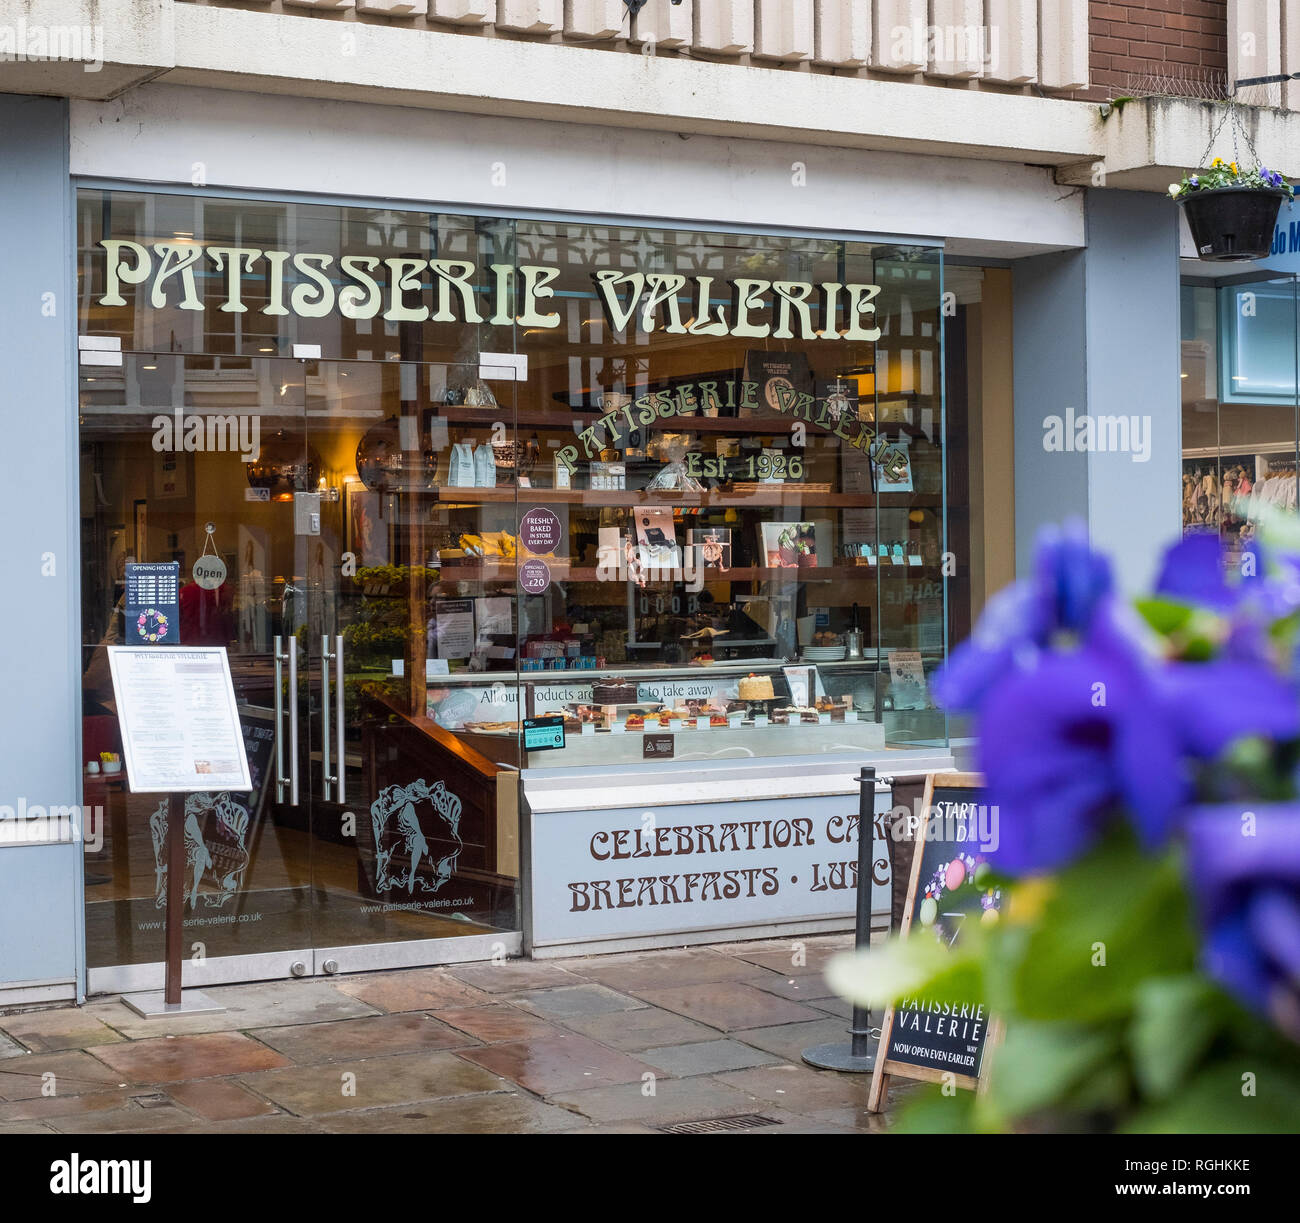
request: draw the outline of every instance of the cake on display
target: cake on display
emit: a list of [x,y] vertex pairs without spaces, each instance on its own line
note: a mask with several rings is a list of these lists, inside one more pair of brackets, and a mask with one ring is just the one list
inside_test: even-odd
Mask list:
[[738,694],[741,701],[759,701],[776,699],[771,677],[752,674],[739,680]]
[[593,703],[599,706],[634,704],[638,699],[637,685],[622,679],[612,679],[593,684],[592,695]]

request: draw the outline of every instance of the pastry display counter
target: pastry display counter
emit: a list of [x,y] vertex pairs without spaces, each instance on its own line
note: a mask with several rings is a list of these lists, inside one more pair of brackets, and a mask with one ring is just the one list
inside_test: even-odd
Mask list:
[[[876,703],[877,673],[873,665],[861,661],[821,663],[752,659],[743,663],[673,668],[627,668],[617,672],[556,672],[537,675],[449,674],[428,681],[427,718],[495,762],[537,768],[628,763],[647,758],[693,760],[885,749],[886,740]],[[530,724],[553,725],[564,733],[550,736],[545,747],[531,750],[526,732]]]

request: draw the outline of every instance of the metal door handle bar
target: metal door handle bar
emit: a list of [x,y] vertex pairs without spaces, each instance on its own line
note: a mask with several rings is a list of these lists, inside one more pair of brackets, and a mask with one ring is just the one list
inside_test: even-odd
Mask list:
[[[296,643],[292,635],[288,639],[288,649],[284,648],[285,637],[277,636],[273,639],[274,663],[274,687],[276,802],[283,803],[285,786],[289,787],[290,803],[297,806],[299,791],[298,766],[298,727]],[[289,713],[290,731],[290,767],[287,776],[284,767],[284,743],[282,734],[284,713],[284,695],[283,691],[284,663],[287,659],[288,664]]]
[[322,795],[327,801],[330,796],[331,786],[334,780],[331,762],[332,743],[330,722],[331,716],[330,687],[330,661],[333,656],[329,648],[329,635],[321,635],[321,691],[322,747],[321,759],[322,769]]
[[[334,650],[330,649],[330,636],[322,635],[321,643],[322,694],[321,698],[323,723],[322,754],[322,786],[324,797],[328,800],[333,786],[335,801],[342,805],[345,801],[345,771],[343,647],[343,636],[334,636]],[[331,731],[330,670],[331,661],[333,665],[335,685],[333,713],[335,724]]]
[[345,803],[345,779],[346,773],[344,721],[344,660],[343,635],[337,635],[334,655],[336,679],[336,688],[335,699],[336,703],[335,722],[337,767],[336,788],[336,800],[340,805]]
[[275,777],[277,803],[284,803],[284,787],[289,782],[284,773],[283,726],[283,663],[282,638],[276,635],[273,640],[274,676]]
[[297,662],[297,642],[295,637],[291,635],[287,638],[288,648],[290,747],[290,768],[289,772],[290,794],[290,803],[296,807],[299,802],[299,750],[298,727],[299,722],[298,705]]

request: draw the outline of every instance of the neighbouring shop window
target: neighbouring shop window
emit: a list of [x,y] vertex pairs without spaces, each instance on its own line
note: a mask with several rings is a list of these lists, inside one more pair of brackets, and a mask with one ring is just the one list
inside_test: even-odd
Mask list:
[[1218,283],[1186,281],[1181,290],[1182,316],[1181,370],[1183,454],[1181,500],[1184,533],[1217,533],[1229,547],[1229,564],[1235,564],[1241,545],[1255,534],[1262,518],[1273,512],[1294,514],[1297,507],[1297,446],[1300,433],[1296,387],[1298,322],[1296,278],[1288,274],[1236,276]]

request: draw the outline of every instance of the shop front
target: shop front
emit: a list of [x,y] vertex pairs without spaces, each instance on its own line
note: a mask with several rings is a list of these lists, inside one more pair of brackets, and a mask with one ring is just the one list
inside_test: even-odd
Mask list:
[[[944,654],[948,633],[943,258],[936,244],[278,202],[130,189],[77,192],[81,511],[82,768],[85,805],[104,807],[104,844],[86,863],[86,950],[91,991],[155,984],[166,878],[166,800],[131,793],[124,777],[106,645],[227,647],[254,781],[252,794],[199,794],[186,800],[186,933],[208,982],[488,957],[545,942],[599,946],[767,928],[844,928],[851,914],[858,765],[911,773],[948,761],[945,723],[924,682]],[[703,804],[681,849],[709,878],[676,904],[672,873],[619,923],[597,919],[605,888],[549,894],[567,857],[575,883],[611,844],[681,805]],[[139,575],[163,575],[151,606],[140,604]],[[551,939],[548,912],[569,905]],[[807,826],[796,809],[823,805]]]
[[1239,566],[1243,549],[1269,517],[1296,515],[1300,480],[1300,389],[1297,384],[1300,338],[1300,227],[1284,208],[1277,224],[1272,255],[1258,264],[1201,264],[1185,259],[1181,291],[1182,484],[1181,495],[1183,534],[1217,533],[1225,544],[1231,566]]

